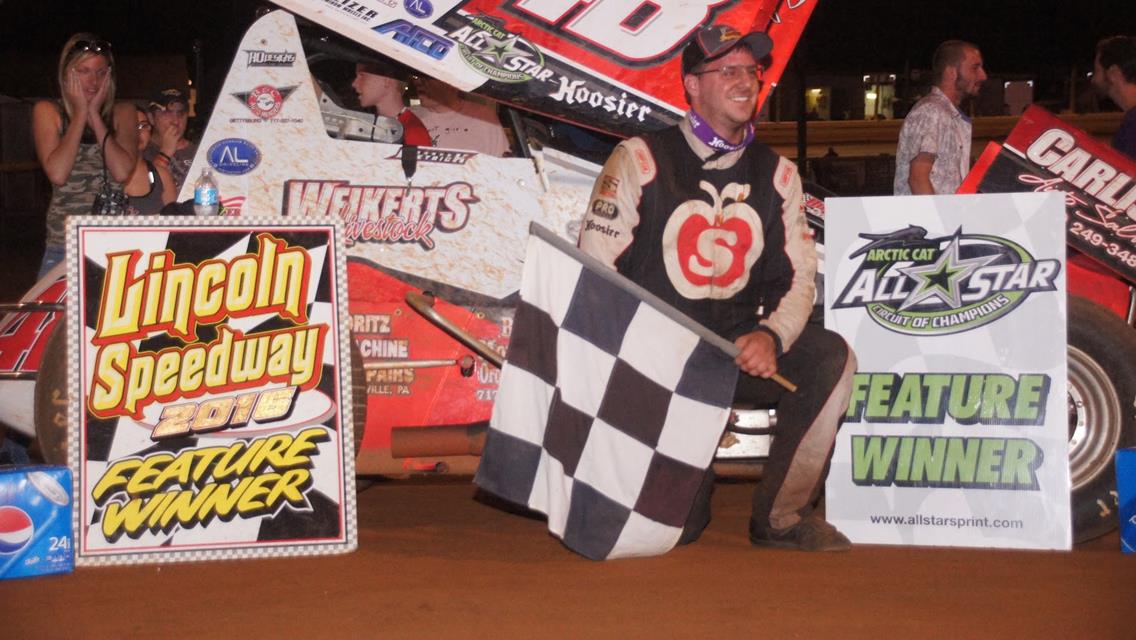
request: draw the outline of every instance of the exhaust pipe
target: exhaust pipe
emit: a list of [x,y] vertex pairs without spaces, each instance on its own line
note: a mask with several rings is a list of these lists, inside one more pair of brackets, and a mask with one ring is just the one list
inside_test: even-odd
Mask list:
[[488,426],[487,421],[469,424],[422,427],[395,427],[391,429],[391,457],[396,458],[433,457],[459,455],[469,455],[480,456],[483,450]]

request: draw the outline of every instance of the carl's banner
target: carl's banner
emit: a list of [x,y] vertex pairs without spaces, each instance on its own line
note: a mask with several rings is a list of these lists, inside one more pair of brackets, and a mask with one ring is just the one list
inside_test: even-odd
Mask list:
[[254,219],[105,218],[83,217],[68,221],[69,294],[67,323],[71,389],[69,453],[75,475],[77,562],[82,565],[318,554],[351,551],[356,545],[352,427],[349,401],[348,331],[338,321],[346,316],[342,224],[326,220],[286,224]]
[[827,483],[826,517],[855,542],[1005,548],[1068,549],[1071,545],[1066,403],[1066,322],[1064,204],[1060,193],[907,197],[827,199],[826,236],[827,255],[826,326],[840,333],[853,347],[860,361],[845,421],[839,433]]

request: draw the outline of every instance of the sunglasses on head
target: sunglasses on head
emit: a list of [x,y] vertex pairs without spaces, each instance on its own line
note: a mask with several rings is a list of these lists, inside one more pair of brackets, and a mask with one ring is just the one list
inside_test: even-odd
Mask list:
[[83,52],[97,53],[110,52],[112,48],[111,43],[104,40],[79,40],[75,42],[70,51],[71,55]]

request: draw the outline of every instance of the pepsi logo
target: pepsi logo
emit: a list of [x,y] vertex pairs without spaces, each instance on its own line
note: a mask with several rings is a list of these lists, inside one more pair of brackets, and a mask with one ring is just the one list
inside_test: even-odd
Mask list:
[[11,554],[22,550],[32,538],[34,533],[34,525],[28,514],[18,507],[10,506],[2,506],[0,510],[0,554]]

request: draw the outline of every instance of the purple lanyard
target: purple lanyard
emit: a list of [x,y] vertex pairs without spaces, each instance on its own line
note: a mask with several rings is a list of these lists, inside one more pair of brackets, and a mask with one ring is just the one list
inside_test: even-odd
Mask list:
[[747,124],[743,140],[737,144],[730,143],[717,134],[707,122],[692,109],[686,114],[693,133],[697,138],[708,146],[719,151],[729,152],[736,151],[745,147],[754,140],[754,127],[752,122]]

